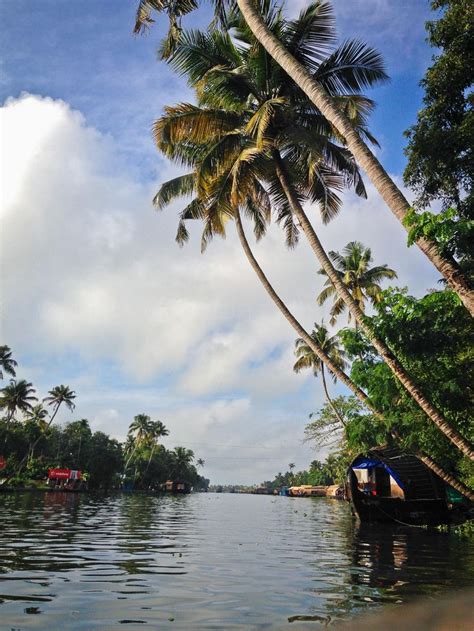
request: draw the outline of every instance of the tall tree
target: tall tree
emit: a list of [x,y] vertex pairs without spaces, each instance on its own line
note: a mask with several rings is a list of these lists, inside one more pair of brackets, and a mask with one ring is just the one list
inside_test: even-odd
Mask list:
[[33,409],[33,402],[37,401],[33,384],[24,380],[17,381],[11,378],[10,384],[1,389],[0,404],[0,409],[5,409],[7,413],[6,420],[7,428],[17,411],[27,413]]
[[[44,408],[42,404],[36,404],[31,410],[26,413],[26,421],[31,424],[34,429],[34,433],[40,435],[45,432],[48,426],[48,422],[46,420],[48,416],[48,411]],[[32,460],[34,456],[34,452],[36,441],[39,435],[36,435],[34,439],[30,441],[28,460]]]
[[[297,220],[328,277],[345,303],[389,367],[424,412],[451,441],[470,458],[474,458],[474,451],[470,443],[444,418],[413,381],[385,343],[374,334],[360,308],[338,275],[303,209],[302,199],[321,200],[323,218],[329,219],[338,211],[339,201],[331,189],[341,184],[336,168],[344,173],[363,195],[360,177],[347,155],[333,143],[325,142],[326,152],[321,149],[321,127],[324,122],[319,113],[307,109],[306,102],[298,99],[293,87],[279,81],[278,68],[272,67],[270,60],[242,26],[239,35],[246,45],[238,49],[229,37],[215,32],[204,36],[195,32],[186,37],[182,36],[172,60],[173,64],[189,77],[190,83],[198,88],[198,95],[204,107],[185,105],[167,109],[167,114],[154,125],[157,146],[169,157],[183,164],[197,165],[197,171],[169,182],[159,193],[159,205],[165,205],[176,193],[189,194],[197,189],[199,195],[181,214],[179,237],[183,242],[188,238],[184,223],[186,219],[201,218],[208,213],[210,199],[219,206],[221,214],[231,217],[241,200],[254,211],[258,203],[263,207],[270,191],[271,204],[278,209],[278,220],[284,220],[288,244],[294,245],[298,236]],[[345,79],[347,87],[366,84],[380,77],[379,59],[369,50],[364,64],[360,64],[359,49],[347,53],[356,57],[351,64],[352,82]],[[370,138],[362,111],[367,109],[355,95],[343,97],[352,101],[353,123]],[[213,232],[224,234],[223,222],[216,221],[213,214],[213,221],[207,221],[203,235],[205,244]],[[306,22],[317,21],[317,15],[304,15],[305,29],[299,29],[296,43],[310,30]],[[315,135],[311,133],[311,125],[306,126],[304,134],[294,133],[305,121],[319,122]],[[332,76],[344,75],[349,71],[333,59]],[[260,211],[260,234],[265,216]],[[274,15],[272,19],[281,23],[281,17]]]
[[178,446],[171,452],[171,469],[174,481],[180,479],[186,481],[188,481],[190,477],[190,471],[194,457],[194,452],[190,449],[184,447]]
[[[214,0],[216,15],[229,27],[225,6],[233,7],[237,4],[248,26],[260,43],[345,140],[347,145],[359,164],[363,168],[390,209],[403,225],[408,218],[410,206],[403,194],[372,152],[357,129],[352,124],[344,108],[340,108],[332,97],[332,88],[337,84],[330,72],[317,73],[308,63],[308,57],[314,56],[315,43],[328,49],[335,40],[334,19],[330,3],[320,0],[314,2],[300,14],[300,23],[310,14],[320,16],[322,28],[316,36],[312,33],[303,47],[291,47],[291,41],[286,40],[268,19],[269,14],[274,14],[272,0]],[[416,239],[416,243],[461,298],[467,309],[474,315],[474,293],[467,278],[451,255],[442,253],[435,242],[421,236]],[[183,7],[187,13],[198,7],[198,0],[171,2],[156,0],[140,0],[134,32],[150,24],[152,11],[166,11],[170,20],[168,40],[172,39],[172,48],[166,53],[166,43],[163,49],[165,58],[172,56],[181,36],[180,27],[176,28],[176,21],[183,13]],[[332,57],[340,57],[340,49],[333,52]]]
[[124,471],[126,471],[130,463],[138,448],[147,441],[152,430],[151,419],[148,415],[142,413],[135,416],[129,427],[128,434],[128,440],[127,442],[129,454],[128,458],[125,464]]
[[6,345],[2,345],[0,348],[0,379],[3,379],[4,375],[4,372],[7,373],[13,377],[16,377],[16,373],[15,369],[18,363],[12,358],[12,353],[10,348]]
[[[365,170],[369,178],[397,219],[404,224],[411,206],[400,190],[345,115],[333,101],[327,85],[309,68],[305,67],[304,54],[298,54],[299,51],[291,51],[265,21],[260,11],[261,5],[255,0],[237,0],[238,5],[249,27],[257,39],[277,62],[282,67],[346,141],[348,147],[361,167]],[[474,316],[474,293],[466,276],[452,257],[440,254],[437,244],[421,236],[416,242],[418,246],[431,261],[447,282],[459,295],[469,312]],[[317,11],[327,16],[333,22],[332,12],[329,3],[317,1],[311,4],[306,11]]]
[[145,472],[147,472],[157,447],[158,447],[160,439],[165,436],[169,435],[169,431],[161,420],[156,421],[150,421],[149,428],[146,436],[146,440],[150,448],[150,454]]
[[472,110],[474,75],[474,4],[468,0],[431,0],[433,10],[442,10],[440,19],[426,23],[429,43],[439,51],[433,59],[434,63],[427,71],[420,85],[425,89],[424,106],[418,113],[417,123],[406,132],[409,141],[406,151],[408,162],[404,175],[405,182],[417,192],[417,203],[422,208],[440,198],[445,208],[453,204],[463,216],[472,216],[474,197],[474,173],[473,148],[474,142],[474,115]]
[[67,386],[62,384],[49,391],[48,396],[43,399],[49,406],[53,406],[54,410],[48,424],[48,428],[52,423],[59,410],[62,405],[66,406],[72,413],[75,407],[74,401],[76,397],[76,393]]
[[[369,300],[373,305],[381,301],[382,289],[380,285],[380,280],[397,278],[396,272],[385,264],[380,266],[370,267],[373,259],[370,248],[365,248],[361,242],[353,241],[346,245],[342,253],[330,251],[329,255],[342,282],[347,286],[357,305],[365,313],[365,303]],[[317,299],[318,304],[322,305],[329,298],[333,298],[334,304],[330,311],[331,317],[330,323],[334,325],[338,316],[346,310],[346,304],[337,293],[329,278]],[[320,269],[318,273],[327,277],[325,269]],[[351,315],[349,311],[348,320],[351,321]]]
[[[304,369],[311,369],[315,377],[320,373],[326,398],[333,411],[342,424],[345,425],[345,421],[329,394],[326,381],[324,362],[313,351],[302,338],[298,338],[295,343],[295,355],[298,358],[292,369],[297,373]],[[323,324],[319,325],[315,322],[315,327],[310,336],[316,340],[318,345],[341,371],[346,367],[345,354],[339,343],[338,335],[330,336],[326,328]],[[329,371],[332,378],[336,381],[337,375],[331,371]]]

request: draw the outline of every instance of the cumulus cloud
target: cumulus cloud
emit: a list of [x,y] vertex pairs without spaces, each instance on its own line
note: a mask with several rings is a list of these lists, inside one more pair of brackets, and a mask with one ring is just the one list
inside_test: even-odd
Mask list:
[[[119,141],[88,126],[83,116],[64,102],[26,94],[7,101],[1,111],[2,131],[2,337],[14,350],[29,378],[45,388],[55,385],[48,381],[63,368],[71,386],[78,391],[76,417],[90,417],[93,427],[123,438],[133,415],[142,411],[161,418],[172,430],[166,443],[192,445],[210,463],[205,473],[216,481],[252,481],[271,476],[278,464],[272,458],[305,466],[312,454],[300,443],[307,414],[322,402],[321,389],[310,375],[294,375],[292,370],[294,334],[267,297],[245,259],[231,225],[227,240],[213,242],[204,256],[200,255],[198,232],[182,251],[175,243],[176,215],[173,208],[157,216],[150,201],[160,182],[138,181],[121,154]],[[356,238],[373,247],[376,262],[386,262],[399,271],[400,282],[418,292],[435,283],[436,275],[418,251],[405,249],[405,234],[370,186],[368,202],[348,195],[343,213],[328,227],[322,227],[315,209],[309,210],[327,248],[339,249]],[[323,281],[316,273],[318,266],[305,242],[292,252],[285,250],[282,233],[275,226],[254,250],[277,290],[308,329],[328,311],[316,307],[315,296]],[[241,459],[236,461],[236,444],[242,446]],[[172,176],[169,169],[159,179]]]

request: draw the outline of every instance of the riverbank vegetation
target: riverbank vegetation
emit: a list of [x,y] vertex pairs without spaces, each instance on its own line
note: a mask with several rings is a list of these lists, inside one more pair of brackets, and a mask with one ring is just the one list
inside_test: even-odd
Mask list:
[[1,346],[0,351],[0,374],[8,374],[13,378],[0,391],[0,438],[0,477],[6,485],[17,487],[27,486],[40,487],[46,483],[49,468],[64,468],[83,471],[89,489],[105,489],[120,488],[149,490],[158,488],[160,484],[168,480],[178,480],[186,482],[198,490],[208,488],[209,481],[198,473],[198,468],[204,465],[202,458],[196,461],[193,450],[180,446],[168,451],[160,442],[161,438],[168,435],[169,431],[160,420],[152,421],[147,414],[137,414],[129,426],[127,440],[123,443],[100,431],[93,432],[87,419],[79,419],[61,426],[52,424],[62,405],[73,413],[75,406],[76,393],[67,386],[62,385],[52,388],[44,399],[40,402],[33,384],[24,380],[16,380],[16,363],[8,346]]

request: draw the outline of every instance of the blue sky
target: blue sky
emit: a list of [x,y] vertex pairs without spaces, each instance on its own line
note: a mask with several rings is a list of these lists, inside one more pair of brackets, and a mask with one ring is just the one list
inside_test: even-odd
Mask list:
[[[309,375],[292,374],[293,334],[266,298],[246,264],[232,229],[226,241],[213,243],[204,257],[195,238],[181,251],[174,243],[175,220],[173,210],[156,217],[150,201],[159,184],[176,172],[155,154],[149,128],[164,106],[193,98],[186,85],[155,57],[162,26],[158,25],[145,37],[132,37],[135,2],[42,0],[4,0],[0,3],[2,122],[2,343],[10,344],[20,364],[19,375],[34,382],[42,396],[57,383],[69,383],[78,393],[75,417],[63,414],[61,422],[87,416],[92,426],[123,439],[133,415],[142,412],[163,420],[170,430],[167,446],[185,444],[206,460],[205,474],[215,482],[259,482],[294,462],[299,469],[325,454],[301,443],[308,414],[322,404],[321,386]],[[423,0],[335,0],[334,6],[341,38],[360,38],[382,51],[392,81],[369,94],[378,102],[371,129],[382,145],[379,156],[389,172],[399,179],[404,168],[403,131],[414,122],[423,95],[418,85],[433,52],[425,44],[424,22],[431,17],[428,3]],[[387,262],[399,272],[400,282],[416,294],[435,284],[437,276],[418,252],[405,249],[405,236],[370,186],[367,203],[348,195],[341,216],[320,233],[327,248],[339,249],[355,237],[373,248],[376,262]],[[314,298],[322,281],[316,274],[317,265],[304,243],[293,253],[286,252],[278,229],[254,249],[276,286],[308,328],[328,311],[317,307]],[[207,10],[192,14],[192,27],[208,23]],[[295,0],[287,4],[294,13],[307,2]]]

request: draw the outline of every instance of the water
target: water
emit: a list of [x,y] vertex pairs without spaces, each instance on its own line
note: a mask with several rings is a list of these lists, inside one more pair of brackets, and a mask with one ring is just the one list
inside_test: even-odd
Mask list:
[[[452,535],[422,531],[400,532],[386,528],[356,527],[346,503],[323,499],[217,494],[196,494],[179,497],[159,497],[143,495],[27,494],[0,494],[0,629],[116,629],[124,623],[126,629],[160,628],[207,629],[323,628],[325,624],[372,610],[384,604],[398,605],[422,595],[435,599],[440,592],[474,584],[474,546]],[[294,616],[314,616],[313,622],[287,622]]]

